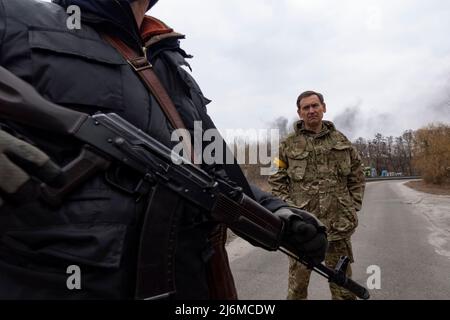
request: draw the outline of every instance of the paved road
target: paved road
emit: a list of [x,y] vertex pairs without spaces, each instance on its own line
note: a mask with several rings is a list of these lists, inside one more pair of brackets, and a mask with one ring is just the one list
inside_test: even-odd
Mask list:
[[[404,185],[405,181],[380,181],[367,183],[363,207],[359,215],[359,227],[352,238],[356,263],[353,265],[354,279],[365,285],[368,277],[367,268],[372,265],[380,266],[381,275],[381,289],[370,290],[373,299],[450,299],[450,197],[430,195],[412,190]],[[271,253],[255,248],[238,238],[229,244],[228,248],[231,264],[238,290],[241,299],[282,299],[286,298],[288,260],[282,253]],[[312,277],[310,287],[310,299],[330,299],[327,281],[317,275]]]

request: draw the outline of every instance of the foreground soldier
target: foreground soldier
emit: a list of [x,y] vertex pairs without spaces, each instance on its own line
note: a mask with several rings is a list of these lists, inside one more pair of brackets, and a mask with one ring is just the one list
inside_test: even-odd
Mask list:
[[[140,250],[140,231],[150,197],[138,199],[127,191],[135,187],[138,180],[131,171],[121,166],[110,168],[106,174],[99,174],[85,183],[68,197],[60,207],[54,208],[39,200],[22,198],[22,195],[37,195],[36,179],[56,185],[62,183],[59,168],[77,156],[81,147],[78,142],[10,122],[4,122],[0,131],[0,189],[1,193],[0,224],[0,299],[32,298],[82,299],[87,298],[133,298],[136,294],[136,280],[139,276],[139,262],[147,252]],[[116,37],[137,52],[143,52],[144,45],[153,68],[171,97],[187,128],[193,131],[193,122],[200,119],[212,125],[206,113],[206,99],[195,82],[182,67],[188,55],[179,47],[178,40],[184,37],[157,20],[143,15],[156,1],[142,0],[132,1],[60,0],[53,4],[29,0],[0,0],[0,64],[35,87],[43,96],[57,104],[91,114],[100,111],[116,113],[169,147],[176,143],[170,140],[173,127],[156,101],[124,58],[100,34]],[[167,256],[167,267],[176,272],[169,280],[156,273],[152,275],[155,285],[160,281],[174,281],[176,290],[170,297],[178,299],[232,299],[237,297],[224,248],[225,229],[199,209],[180,200],[175,221],[166,222],[172,224],[176,237],[175,243],[163,243],[156,235],[153,240],[155,246],[175,246],[175,257]],[[316,263],[323,260],[327,242],[316,221],[306,213],[288,208],[286,203],[255,188],[249,189],[237,165],[217,165],[206,169],[240,184],[264,206],[282,217],[286,223],[284,236],[294,242]],[[83,22],[80,30],[68,30],[66,7],[73,4],[81,8]],[[81,288],[70,290],[68,281],[70,265],[81,269]],[[167,212],[162,211],[147,214],[163,215]]]
[[[273,194],[298,207],[314,214],[326,225],[328,232],[329,246],[325,261],[327,266],[334,267],[341,256],[348,256],[353,263],[353,256],[350,239],[358,223],[356,212],[361,209],[364,187],[364,175],[362,170],[360,157],[347,138],[329,121],[323,121],[323,115],[326,111],[326,106],[322,94],[311,91],[306,91],[299,96],[297,101],[298,113],[301,120],[295,124],[295,132],[287,137],[280,145],[279,171],[269,179]],[[288,299],[306,299],[311,271],[290,258]],[[356,299],[354,294],[330,282],[330,288],[333,299]],[[346,273],[351,276],[350,264]]]

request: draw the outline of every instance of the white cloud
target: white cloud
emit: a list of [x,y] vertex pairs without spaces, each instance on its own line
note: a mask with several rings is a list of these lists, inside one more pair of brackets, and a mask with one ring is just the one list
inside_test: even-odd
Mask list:
[[369,137],[377,131],[387,134],[398,134],[407,129],[413,129],[432,121],[450,122],[449,92],[450,46],[447,33],[450,28],[450,2],[442,0],[376,0],[363,1],[351,0],[248,0],[244,1],[232,0],[162,0],[149,12],[188,36],[182,46],[196,57],[191,61],[195,76],[207,96],[213,99],[208,111],[221,129],[232,128],[263,127],[278,116],[295,117],[295,101],[298,94],[305,89],[315,89],[324,92],[328,107],[327,118],[332,119],[349,107],[359,104],[358,123],[351,134]]
[[[446,40],[446,32],[449,28],[448,16],[450,4],[443,1],[433,1],[426,3],[419,1],[315,1],[287,0],[283,1],[264,1],[262,7],[271,14],[260,20],[241,14],[259,6],[254,1],[244,2],[211,0],[206,3],[198,1],[160,1],[153,13],[170,21],[174,26],[180,25],[189,36],[184,45],[197,56],[193,64],[195,73],[206,94],[214,99],[210,112],[220,127],[262,126],[280,115],[290,118],[295,116],[295,99],[300,91],[311,88],[324,91],[329,107],[328,117],[332,119],[347,107],[361,101],[360,129],[354,130],[359,134],[368,136],[379,130],[384,130],[388,133],[397,134],[406,129],[418,127],[428,121],[442,120],[450,121],[449,115],[430,112],[425,116],[416,115],[426,113],[427,104],[431,105],[447,90],[445,76],[450,69],[450,47]],[[202,28],[209,26],[209,33],[193,28],[190,20],[183,17],[186,12]],[[400,118],[390,123],[374,123],[374,119],[385,119]],[[216,23],[211,26],[199,12],[203,12]]]

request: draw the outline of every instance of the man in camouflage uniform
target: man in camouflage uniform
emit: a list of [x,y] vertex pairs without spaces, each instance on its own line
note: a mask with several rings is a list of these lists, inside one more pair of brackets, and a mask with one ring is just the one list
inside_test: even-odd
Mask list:
[[[299,96],[297,101],[298,113],[301,120],[295,124],[295,132],[288,136],[280,145],[277,173],[268,179],[273,193],[289,203],[314,214],[324,223],[328,231],[329,246],[325,262],[327,266],[334,268],[340,257],[345,254],[353,263],[353,257],[350,239],[358,223],[356,212],[361,209],[364,187],[364,177],[360,157],[347,138],[335,128],[332,122],[322,120],[326,109],[322,94],[311,91],[306,91]],[[288,299],[306,299],[311,270],[290,258]],[[330,288],[333,299],[356,299],[355,295],[348,291],[330,282]],[[347,275],[351,277],[351,268],[349,264]]]

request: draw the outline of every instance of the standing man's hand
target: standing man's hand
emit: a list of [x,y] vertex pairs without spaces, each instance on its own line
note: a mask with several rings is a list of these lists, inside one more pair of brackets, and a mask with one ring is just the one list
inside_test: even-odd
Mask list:
[[37,184],[36,178],[52,186],[60,186],[64,181],[64,176],[61,168],[52,161],[45,153],[26,142],[17,138],[0,129],[0,195],[0,207],[6,201],[10,200],[15,201],[20,201],[31,196],[37,196],[29,193],[35,193]]
[[283,219],[286,224],[284,239],[292,247],[296,249],[295,254],[304,255],[314,264],[319,264],[324,260],[328,246],[325,226],[315,217],[311,214],[305,211],[291,207],[283,207],[275,212],[276,215]]

